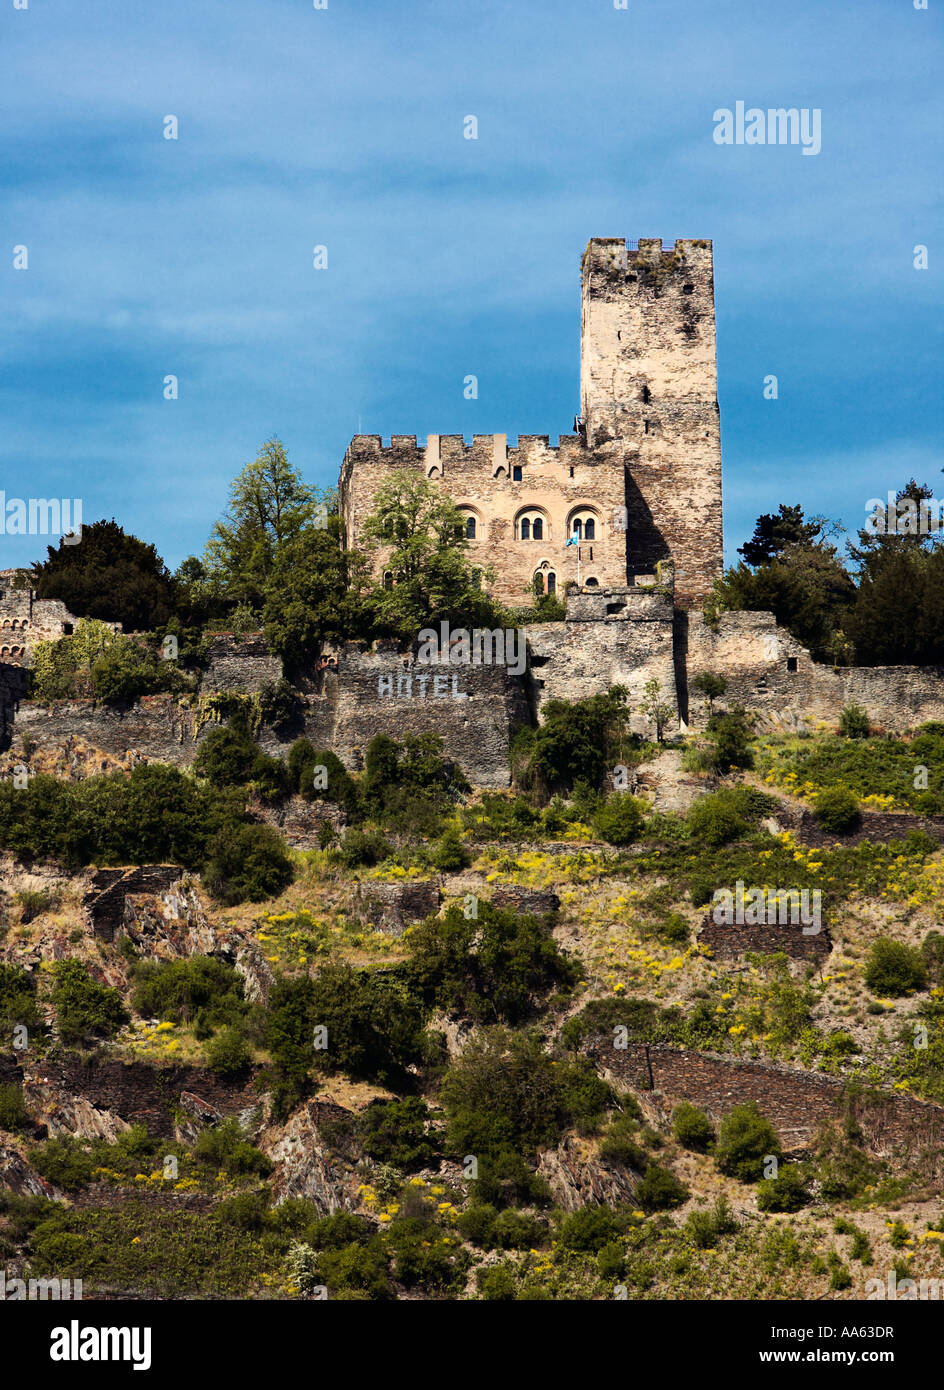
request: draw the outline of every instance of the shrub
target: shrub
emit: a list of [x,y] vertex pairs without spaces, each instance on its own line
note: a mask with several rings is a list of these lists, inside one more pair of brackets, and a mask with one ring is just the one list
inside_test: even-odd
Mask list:
[[673,1112],[672,1121],[673,1135],[684,1148],[698,1152],[705,1152],[714,1140],[715,1136],[713,1125],[704,1111],[688,1102],[681,1102]]
[[118,990],[101,984],[93,980],[86,966],[74,959],[59,961],[54,968],[55,983],[52,993],[52,1001],[56,1010],[60,1037],[66,1045],[81,1045],[113,1036],[130,1018]]
[[560,699],[547,701],[542,709],[542,724],[534,729],[523,730],[516,739],[515,749],[521,784],[545,800],[554,792],[568,793],[578,778],[584,778],[594,787],[601,786],[611,753],[616,752],[628,717],[626,687],[614,686],[605,693],[574,701]]
[[260,901],[278,896],[293,879],[293,869],[280,836],[273,827],[254,824],[244,824],[219,832],[209,846],[209,856],[201,876],[206,887],[217,900],[228,906],[245,901]]
[[408,973],[413,989],[429,1003],[479,1022],[518,1022],[532,1012],[535,1001],[554,987],[573,985],[577,978],[577,966],[561,953],[549,929],[532,915],[520,915],[509,909],[499,909],[482,900],[476,917],[467,919],[458,903],[451,904],[443,918],[430,917],[410,931],[407,938],[410,950]]
[[15,1132],[24,1130],[30,1125],[30,1118],[24,1100],[21,1086],[14,1083],[6,1085],[0,1085],[0,1130]]
[[96,1162],[88,1152],[83,1142],[70,1136],[48,1140],[32,1152],[32,1162],[37,1172],[48,1181],[67,1192],[78,1192],[91,1181]]
[[206,778],[214,787],[245,786],[250,779],[252,767],[258,752],[244,725],[237,721],[228,727],[213,727],[206,735],[201,742],[193,763],[193,771],[196,776]]
[[444,832],[432,855],[433,864],[441,872],[454,872],[468,867],[471,862],[471,857],[464,844],[457,829],[451,825]]
[[476,1270],[476,1280],[482,1299],[490,1301],[506,1301],[515,1300],[516,1294],[514,1264],[498,1264]]
[[687,825],[692,838],[710,847],[717,847],[744,835],[749,828],[738,799],[728,788],[716,793],[702,796],[695,800],[687,815]]
[[772,1125],[759,1111],[755,1102],[751,1101],[735,1106],[725,1117],[720,1125],[715,1158],[721,1171],[744,1182],[759,1181],[763,1176],[764,1163],[770,1156],[780,1160],[781,1150],[778,1136]]
[[620,1231],[619,1224],[610,1209],[603,1205],[586,1205],[563,1217],[558,1230],[558,1243],[563,1249],[596,1253],[613,1240]]
[[168,961],[142,961],[133,968],[134,989],[131,1004],[139,1014],[177,1023],[195,1023],[198,1037],[207,1037],[214,1028],[240,1021],[246,1012],[242,976],[229,964],[209,956],[192,956],[184,959]]
[[373,867],[382,862],[392,854],[392,847],[378,831],[366,832],[357,828],[352,828],[346,832],[337,853],[341,863],[350,870],[359,867]]
[[843,786],[826,787],[816,794],[813,804],[814,815],[820,827],[828,833],[835,834],[846,833],[856,825],[860,816],[858,802],[852,791]]
[[358,1133],[360,1145],[365,1154],[379,1162],[391,1164],[404,1172],[411,1172],[433,1163],[437,1156],[436,1131],[432,1128],[429,1108],[425,1101],[415,1097],[410,1097],[403,1100],[373,1101],[361,1114],[358,1121]]
[[127,636],[116,634],[115,638],[95,660],[91,668],[92,687],[96,699],[107,703],[136,701],[143,695],[159,690],[167,684],[167,678],[172,668],[166,663],[160,663],[152,651]]
[[662,1211],[682,1205],[689,1195],[687,1190],[671,1170],[657,1164],[651,1164],[636,1188],[635,1196],[641,1207],[646,1211]]
[[25,925],[41,914],[55,909],[59,906],[60,898],[56,892],[46,889],[27,889],[16,892],[16,900],[20,906],[20,922]]
[[840,731],[847,739],[864,739],[868,737],[870,732],[870,726],[867,711],[861,706],[852,702],[841,710],[839,723]]
[[211,1039],[206,1048],[206,1061],[209,1069],[222,1077],[233,1077],[247,1070],[252,1060],[252,1054],[245,1037],[240,1029],[230,1026],[222,1029]]
[[738,1228],[738,1223],[731,1212],[727,1202],[723,1196],[717,1198],[710,1210],[695,1210],[690,1213],[683,1229],[697,1249],[712,1249],[723,1235],[735,1232]]
[[872,944],[866,960],[865,981],[873,993],[895,997],[900,997],[914,990],[921,990],[927,987],[927,967],[922,950],[882,936]]
[[497,1214],[492,1225],[490,1235],[491,1243],[499,1249],[527,1250],[538,1246],[546,1240],[547,1232],[545,1225],[540,1219],[530,1214],[507,1208]]
[[620,846],[630,843],[639,835],[644,822],[643,805],[639,800],[624,792],[611,795],[596,812],[593,818],[593,825],[600,836],[609,843]]
[[757,1204],[760,1211],[767,1212],[790,1213],[798,1211],[809,1201],[810,1195],[803,1170],[794,1164],[784,1164],[780,1168],[776,1177],[762,1180],[758,1183],[757,1194]]
[[752,733],[752,716],[739,706],[733,710],[711,714],[706,730],[713,744],[713,760],[717,771],[724,773],[733,768],[744,769],[753,766],[753,755],[749,746]]
[[279,759],[260,752],[255,756],[250,769],[251,784],[264,802],[275,803],[280,802],[290,795],[293,789],[291,775],[286,765]]
[[691,683],[691,688],[704,696],[708,706],[709,718],[713,712],[713,701],[723,695],[727,689],[727,682],[725,678],[709,671],[696,674]]

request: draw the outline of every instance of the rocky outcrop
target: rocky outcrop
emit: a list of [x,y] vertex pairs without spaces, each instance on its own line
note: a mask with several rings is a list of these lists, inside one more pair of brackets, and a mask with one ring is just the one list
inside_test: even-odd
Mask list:
[[603,1204],[614,1205],[633,1201],[638,1176],[624,1169],[603,1165],[589,1144],[570,1134],[564,1138],[555,1150],[544,1150],[539,1157],[537,1172],[549,1185],[554,1202],[568,1213],[588,1204]]
[[55,1201],[65,1201],[64,1195],[56,1186],[45,1179],[13,1149],[0,1146],[0,1187],[21,1196],[29,1196],[40,1197]]
[[260,1140],[260,1146],[277,1167],[271,1184],[275,1202],[281,1202],[288,1198],[303,1198],[312,1202],[321,1215],[329,1215],[340,1210],[354,1210],[358,1204],[357,1190],[361,1181],[355,1169],[356,1153],[345,1156],[347,1145],[338,1142],[337,1130],[345,1128],[353,1118],[351,1112],[331,1103],[316,1100],[306,1103],[292,1114],[284,1125],[274,1128]]

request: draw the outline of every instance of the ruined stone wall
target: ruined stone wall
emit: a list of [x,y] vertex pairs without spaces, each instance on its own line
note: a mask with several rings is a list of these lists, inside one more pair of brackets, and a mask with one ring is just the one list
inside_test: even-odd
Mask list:
[[214,637],[209,646],[207,662],[200,684],[201,693],[232,691],[258,692],[263,686],[275,684],[283,675],[282,661],[268,646],[262,633],[244,635],[220,634]]
[[528,640],[532,681],[538,715],[544,703],[551,699],[578,699],[602,692],[615,683],[626,685],[633,710],[629,725],[638,732],[652,734],[653,726],[638,710],[647,680],[658,679],[664,701],[676,708],[672,596],[659,590],[625,587],[607,592],[578,594],[569,599],[565,623],[534,624],[523,628]]
[[[375,493],[392,471],[413,470],[439,483],[465,514],[475,519],[475,537],[469,544],[469,560],[495,571],[490,589],[502,601],[516,606],[529,602],[534,573],[543,574],[543,587],[561,593],[577,576],[577,546],[564,547],[566,538],[572,534],[574,518],[594,521],[594,537],[580,545],[581,580],[593,579],[601,586],[626,584],[626,537],[623,528],[625,493],[622,461],[605,450],[589,451],[580,437],[561,436],[557,446],[551,446],[547,436],[519,436],[517,446],[508,446],[506,435],[475,436],[470,446],[459,436],[428,435],[426,446],[418,446],[415,436],[392,436],[390,447],[382,447],[380,436],[356,436],[347,450],[339,479],[340,502],[348,547],[358,547],[365,517],[372,511]],[[542,539],[522,538],[521,517],[542,519]],[[377,562],[378,574],[385,569],[382,555]],[[521,480],[515,480],[515,468],[521,469]]]
[[[903,667],[834,668],[814,662],[807,651],[767,612],[733,612],[720,614],[716,631],[709,627],[700,613],[687,614],[684,644],[689,683],[698,672],[709,670],[725,677],[729,686],[720,704],[729,707],[737,703],[760,714],[763,722],[773,727],[809,719],[836,722],[843,707],[850,703],[862,704],[874,725],[893,731],[905,731],[929,720],[944,720],[944,672],[939,668]],[[697,727],[704,723],[706,713],[702,699],[693,693],[688,698],[687,722]]]
[[[717,1124],[734,1106],[752,1100],[777,1129],[786,1151],[807,1149],[821,1124],[838,1119],[843,1111],[844,1082],[839,1078],[813,1074],[787,1067],[654,1044],[632,1043],[624,1051],[613,1047],[611,1038],[601,1037],[590,1044],[589,1051],[615,1081],[633,1090],[656,1091],[666,1102],[667,1113],[677,1101],[686,1100],[703,1108]],[[871,1105],[866,1098],[853,1102],[851,1108],[862,1127],[867,1147],[878,1156],[906,1153],[915,1156],[930,1151],[939,1172],[944,1170],[944,1108],[905,1095],[883,1093],[879,1104]]]
[[621,461],[626,473],[627,561],[629,575],[651,572],[656,562],[671,556],[676,566],[676,602],[683,610],[703,604],[722,568],[723,547],[720,418],[717,397],[714,296],[712,247],[709,241],[679,240],[671,250],[663,251],[661,239],[641,239],[635,251],[623,239],[603,238],[590,241],[582,262],[581,399],[588,448]]
[[[15,588],[0,579],[0,661],[15,664],[29,665],[32,649],[38,641],[52,640],[72,632],[80,620],[68,611],[65,605],[57,600],[39,600],[33,590]],[[110,624],[117,629],[121,624]]]

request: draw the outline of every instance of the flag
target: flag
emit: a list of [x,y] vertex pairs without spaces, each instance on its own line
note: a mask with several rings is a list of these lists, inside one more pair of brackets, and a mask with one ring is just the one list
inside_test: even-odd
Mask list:
[[575,534],[569,537],[568,537],[565,543],[565,547],[573,545],[579,545],[579,537]]

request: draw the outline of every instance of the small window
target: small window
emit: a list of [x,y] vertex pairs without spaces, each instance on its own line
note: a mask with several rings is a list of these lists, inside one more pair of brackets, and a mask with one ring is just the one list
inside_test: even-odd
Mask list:
[[641,401],[644,403],[650,403],[651,399],[651,391],[647,384],[643,384],[641,391]]
[[579,539],[582,537],[582,521],[578,518],[573,520],[572,529],[572,534]]
[[469,515],[466,520],[465,533],[467,539],[472,540],[476,539],[476,517]]
[[593,588],[598,587],[598,579],[594,577],[590,577],[585,580],[585,586],[589,588]]
[[540,518],[535,518],[533,522],[532,531],[532,536],[534,540],[539,540],[543,539],[543,520]]
[[512,466],[512,480],[518,482],[522,481],[522,467],[518,465]]
[[556,590],[556,574],[553,572],[549,572],[547,576],[547,594],[553,594]]
[[73,635],[73,625],[69,623],[63,623],[63,635]]
[[530,539],[531,531],[531,524],[529,518],[522,518],[520,525],[520,537],[522,540],[526,540]]
[[584,530],[584,537],[587,541],[591,541],[595,539],[595,522],[593,518],[588,518],[585,523]]
[[383,586],[385,590],[389,591],[393,589],[393,575],[391,571],[386,571],[383,576]]
[[682,289],[682,293],[686,295],[691,295],[694,291],[694,286],[691,282],[683,285]]
[[796,672],[798,669],[798,659],[795,657],[788,657],[786,663],[788,672]]

